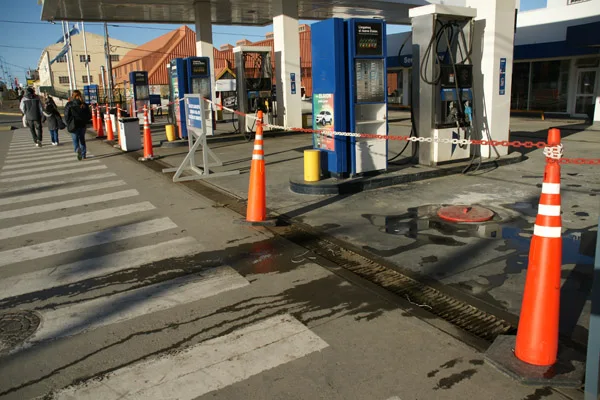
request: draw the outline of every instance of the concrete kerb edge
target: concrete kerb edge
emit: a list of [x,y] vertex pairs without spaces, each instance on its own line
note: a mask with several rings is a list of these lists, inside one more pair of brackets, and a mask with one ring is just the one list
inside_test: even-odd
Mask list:
[[[461,173],[465,169],[465,165],[458,165],[426,171],[421,171],[409,174],[391,175],[359,178],[333,183],[310,183],[306,182],[300,177],[290,177],[289,185],[292,192],[299,194],[322,195],[328,195],[349,194],[407,183],[447,176]],[[480,168],[484,170],[517,163],[525,160],[525,155],[521,153],[517,156],[507,157],[494,160],[490,160],[482,162]]]

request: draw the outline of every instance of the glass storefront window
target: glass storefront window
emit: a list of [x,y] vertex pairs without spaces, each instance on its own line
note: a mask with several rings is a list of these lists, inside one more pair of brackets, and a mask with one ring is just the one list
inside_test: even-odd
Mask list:
[[530,71],[530,62],[522,62],[520,63],[515,63],[513,67],[511,97],[511,109],[516,110],[528,110],[529,77]]
[[552,112],[567,112],[568,84],[569,66],[571,61],[567,60],[557,60],[553,61],[531,62],[531,91],[529,105],[529,110],[540,110]]

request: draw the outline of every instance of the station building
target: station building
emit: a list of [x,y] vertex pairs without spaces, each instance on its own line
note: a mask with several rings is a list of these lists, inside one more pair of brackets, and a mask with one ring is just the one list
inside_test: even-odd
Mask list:
[[[178,28],[131,50],[124,56],[117,66],[112,68],[115,79],[115,87],[129,89],[129,73],[133,71],[147,71],[151,94],[159,94],[164,98],[168,98],[169,84],[169,75],[166,67],[172,59],[196,56],[196,33],[185,25]],[[299,25],[302,86],[305,90],[307,96],[312,93],[310,29],[310,25]],[[235,79],[236,73],[236,68],[233,51],[234,45],[226,44],[213,50],[215,79]],[[272,49],[271,59],[273,64],[271,68],[275,69],[274,44],[273,32],[267,34],[264,40],[253,42],[243,39],[236,42],[234,46],[266,46]],[[245,66],[250,74],[254,66],[249,64]]]
[[[600,94],[600,15],[600,0],[548,0],[545,8],[521,12],[517,13],[511,98],[511,112],[542,114],[556,114],[560,116],[587,117],[593,112],[595,98]],[[412,45],[410,32],[388,35],[388,85],[389,103],[391,107],[410,107],[410,98],[412,66]]]

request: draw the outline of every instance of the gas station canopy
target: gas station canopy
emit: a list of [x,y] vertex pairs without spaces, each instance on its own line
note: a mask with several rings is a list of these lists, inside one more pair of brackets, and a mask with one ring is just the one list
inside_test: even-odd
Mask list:
[[[195,20],[194,3],[203,3],[211,14],[212,25],[248,25],[265,26],[273,23],[273,0],[252,1],[248,0],[54,0],[43,0],[41,20],[107,21],[116,22],[193,24]],[[321,20],[334,17],[347,18],[357,17],[364,18],[384,18],[388,24],[410,24],[408,13],[409,8],[430,4],[425,0],[298,0],[298,19]]]

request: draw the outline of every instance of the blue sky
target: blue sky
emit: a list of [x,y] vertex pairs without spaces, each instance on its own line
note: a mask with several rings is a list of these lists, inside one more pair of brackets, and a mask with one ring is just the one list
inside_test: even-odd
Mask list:
[[[25,82],[25,71],[28,67],[35,69],[43,48],[55,42],[62,36],[62,29],[60,24],[52,24],[40,21],[41,6],[37,4],[37,0],[0,0],[1,8],[3,12],[0,18],[0,51],[0,65],[3,63],[9,74],[18,78],[20,82]],[[120,24],[128,27],[109,27],[109,36],[137,44],[142,44],[178,27],[180,25],[152,24]],[[272,30],[271,26],[266,27],[214,26],[213,31],[213,40],[216,47],[226,43],[233,43],[243,38],[253,41],[261,40],[267,32]],[[547,0],[521,0],[521,11],[545,7]],[[103,35],[103,26],[99,23],[86,23],[86,31]],[[389,25],[387,33],[396,33],[408,30],[408,26]],[[0,70],[0,79],[7,78]],[[300,21],[304,23],[311,23],[311,21]]]

